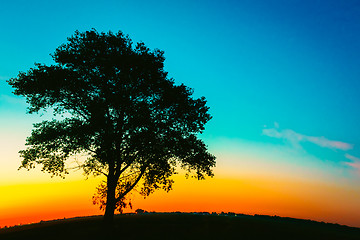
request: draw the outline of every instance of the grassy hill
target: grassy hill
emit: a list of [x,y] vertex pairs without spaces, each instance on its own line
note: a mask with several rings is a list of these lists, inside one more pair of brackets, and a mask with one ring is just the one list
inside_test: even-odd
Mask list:
[[179,213],[147,213],[149,214],[127,215],[116,215],[114,226],[110,228],[103,225],[101,216],[77,218],[50,221],[4,229],[0,229],[0,240],[13,239],[61,239],[65,240],[76,239],[161,239],[276,239],[328,239],[345,240],[349,239],[360,240],[360,228],[354,228],[333,224],[323,223],[306,220],[265,216],[257,216],[240,215],[240,216]]

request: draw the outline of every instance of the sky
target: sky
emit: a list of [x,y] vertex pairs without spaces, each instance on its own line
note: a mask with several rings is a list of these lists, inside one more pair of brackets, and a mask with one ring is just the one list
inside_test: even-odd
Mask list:
[[94,28],[100,32],[123,31],[135,42],[142,41],[152,49],[157,48],[165,51],[165,69],[178,85],[182,83],[194,89],[194,97],[206,96],[212,117],[201,137],[217,159],[214,178],[199,182],[176,175],[174,190],[168,193],[160,191],[145,199],[133,194],[133,207],[153,211],[228,211],[249,214],[262,214],[309,219],[360,227],[360,108],[360,1],[285,0],[195,1],[61,1],[26,1],[14,0],[1,3],[0,15],[0,227],[59,218],[102,214],[91,201],[98,179],[85,180],[81,172],[73,172],[65,179],[53,178],[37,169],[30,171],[18,170],[21,160],[17,152],[24,148],[25,139],[31,132],[32,124],[41,121],[42,116],[26,114],[26,102],[20,97],[15,97],[5,81],[39,63],[52,64],[51,53],[77,30],[84,31]]

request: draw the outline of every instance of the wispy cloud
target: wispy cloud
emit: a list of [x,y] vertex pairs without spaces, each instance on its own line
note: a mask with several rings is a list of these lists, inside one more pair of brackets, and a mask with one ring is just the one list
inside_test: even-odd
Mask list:
[[343,151],[349,150],[353,148],[353,144],[351,144],[339,141],[330,140],[322,136],[318,137],[314,136],[309,136],[302,134],[296,132],[290,129],[279,130],[278,128],[278,124],[274,124],[276,128],[263,129],[262,133],[267,136],[271,137],[284,139],[290,142],[294,147],[301,148],[300,142],[310,142],[324,148],[336,149],[345,150]]
[[349,154],[345,154],[345,157],[354,162],[360,162],[360,158],[353,156]]
[[0,74],[0,80],[8,80],[10,78],[6,76],[1,76]]
[[[309,142],[321,147],[326,148],[340,150],[347,151],[354,148],[354,145],[346,142],[330,140],[325,137],[321,136],[308,136],[294,131],[290,129],[283,129],[283,130],[279,128],[279,124],[275,122],[273,128],[266,128],[262,130],[262,134],[274,138],[283,139],[288,142],[294,147],[298,149],[302,149],[301,142]],[[353,168],[360,175],[360,158],[349,154],[345,152],[345,158],[351,161],[343,161],[344,164]]]
[[345,162],[345,164],[354,168],[358,171],[359,175],[360,173],[360,158],[353,156],[349,154],[345,154],[345,157],[353,162]]

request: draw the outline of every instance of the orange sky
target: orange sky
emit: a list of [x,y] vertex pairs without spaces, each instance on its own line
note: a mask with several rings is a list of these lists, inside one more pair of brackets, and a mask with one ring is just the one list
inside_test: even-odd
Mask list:
[[[337,223],[360,227],[360,207],[356,201],[360,196],[360,190],[345,189],[337,186],[327,185],[323,183],[297,182],[288,179],[234,178],[224,178],[220,176],[204,181],[198,181],[194,179],[186,179],[182,176],[176,176],[174,190],[168,193],[159,191],[145,199],[134,193],[133,198],[134,209],[141,208],[148,211],[201,211],[232,212],[250,214],[260,214],[285,216]],[[89,215],[102,214],[97,207],[92,205],[91,198],[98,180],[92,179],[88,180],[71,180],[57,181],[50,183],[36,183],[0,186],[1,195],[0,204],[0,227],[53,219],[66,218]]]

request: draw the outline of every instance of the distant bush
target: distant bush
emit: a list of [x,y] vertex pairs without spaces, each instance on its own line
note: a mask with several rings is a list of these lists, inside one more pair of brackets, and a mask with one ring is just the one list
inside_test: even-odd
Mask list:
[[141,214],[146,213],[148,212],[142,209],[136,209],[135,212],[137,214]]

